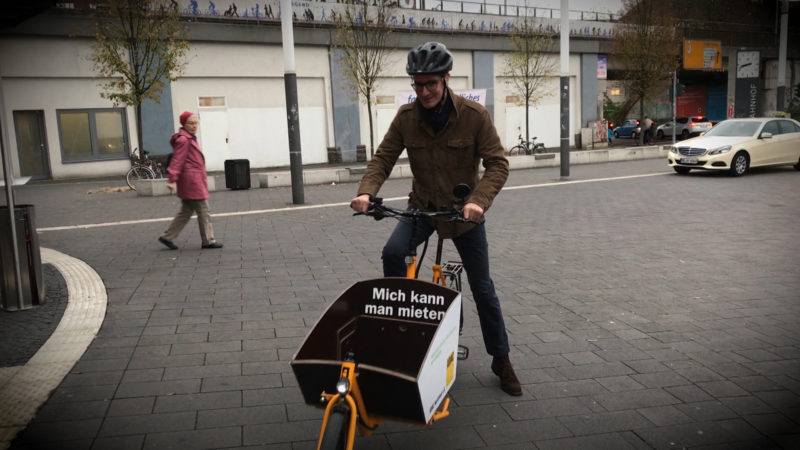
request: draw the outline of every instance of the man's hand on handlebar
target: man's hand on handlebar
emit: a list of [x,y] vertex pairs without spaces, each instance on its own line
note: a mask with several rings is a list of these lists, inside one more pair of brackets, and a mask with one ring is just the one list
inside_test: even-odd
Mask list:
[[350,203],[350,207],[357,212],[366,213],[371,205],[372,204],[370,195],[366,194],[362,194],[352,199]]
[[482,220],[484,213],[484,209],[480,206],[474,203],[466,203],[462,211],[463,213],[463,218],[468,221],[476,222],[480,222]]

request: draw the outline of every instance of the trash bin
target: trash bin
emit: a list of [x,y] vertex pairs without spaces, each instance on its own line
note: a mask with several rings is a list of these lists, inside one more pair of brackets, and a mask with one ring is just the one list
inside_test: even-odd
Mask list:
[[366,154],[366,146],[364,145],[357,145],[356,148],[356,158],[357,162],[365,162],[367,161]]
[[0,285],[0,298],[3,308],[7,311],[13,311],[30,308],[44,302],[45,294],[38,237],[35,227],[34,205],[15,205],[16,245],[19,253],[20,279],[22,290],[23,304],[20,309],[16,289],[16,280],[12,248],[9,244],[11,232],[8,220],[8,206],[0,206],[0,239],[2,243],[0,247],[0,272],[2,272],[2,281]]
[[328,163],[342,163],[342,154],[341,147],[327,147]]
[[245,159],[236,159],[234,160],[226,160],[224,165],[225,167],[225,172],[226,188],[235,190],[244,189],[248,189],[251,187],[249,166],[249,160]]

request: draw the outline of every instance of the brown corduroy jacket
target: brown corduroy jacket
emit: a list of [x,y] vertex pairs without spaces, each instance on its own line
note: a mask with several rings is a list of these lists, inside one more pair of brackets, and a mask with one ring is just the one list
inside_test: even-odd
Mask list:
[[[412,189],[409,195],[409,203],[423,211],[433,211],[452,207],[455,198],[452,192],[456,185],[464,183],[470,186],[471,192],[465,203],[475,203],[487,211],[507,180],[508,174],[508,161],[504,155],[504,150],[487,110],[479,104],[456,95],[450,89],[448,93],[453,103],[453,109],[446,125],[437,134],[421,116],[417,102],[401,106],[373,158],[369,163],[358,189],[358,194],[369,194],[375,196],[391,172],[399,156],[406,149],[413,176]],[[475,225],[464,223],[445,222],[436,224],[437,231],[442,237],[449,238],[460,235]],[[483,175],[479,177],[479,166],[482,162],[484,169]]]

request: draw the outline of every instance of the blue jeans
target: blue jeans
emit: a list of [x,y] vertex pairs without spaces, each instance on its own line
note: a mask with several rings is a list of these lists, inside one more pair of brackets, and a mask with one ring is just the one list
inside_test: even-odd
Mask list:
[[[488,243],[484,224],[482,223],[453,240],[462,262],[476,305],[486,351],[493,356],[506,356],[509,352],[509,344],[501,308],[489,270]],[[384,276],[402,277],[406,276],[405,256],[409,253],[409,242],[414,227],[409,218],[402,218],[398,223],[382,252]],[[412,244],[415,248],[426,240],[435,230],[431,224],[419,220]]]

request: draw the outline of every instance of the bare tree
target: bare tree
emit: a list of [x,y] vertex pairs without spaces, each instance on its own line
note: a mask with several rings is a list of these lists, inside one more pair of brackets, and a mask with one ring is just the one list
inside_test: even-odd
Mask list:
[[552,51],[553,41],[551,35],[538,33],[526,18],[520,27],[511,34],[510,39],[513,49],[505,58],[506,67],[503,74],[507,78],[506,83],[520,99],[519,104],[525,104],[525,140],[530,141],[529,120],[530,108],[535,107],[542,99],[550,94],[546,89],[549,78],[553,76],[556,64],[555,59],[548,53]]
[[349,88],[358,100],[360,96],[366,104],[369,118],[370,148],[370,156],[374,156],[374,139],[372,105],[379,78],[386,67],[391,50],[387,45],[391,29],[389,21],[393,7],[382,1],[371,7],[367,1],[356,4],[349,3],[335,19],[336,29],[336,39],[333,46],[339,50],[342,73]]
[[612,44],[612,56],[624,72],[627,86],[628,98],[619,111],[619,115],[613,119],[620,123],[637,101],[640,107],[640,118],[644,113],[644,103],[652,89],[658,86],[663,86],[671,80],[670,73],[679,69],[682,37],[676,25],[671,0],[623,0],[624,12],[620,20],[621,26]]
[[178,80],[185,65],[183,58],[188,49],[188,43],[184,40],[185,27],[181,25],[177,2],[166,0],[107,0],[98,5],[95,23],[96,31],[91,59],[98,74],[103,79],[101,96],[116,103],[135,107],[137,137],[140,147],[142,143],[142,128],[141,105],[147,98],[159,102],[165,82]]

